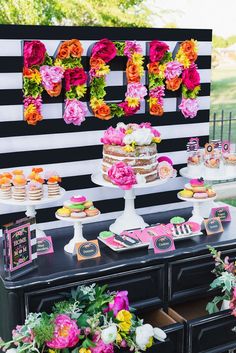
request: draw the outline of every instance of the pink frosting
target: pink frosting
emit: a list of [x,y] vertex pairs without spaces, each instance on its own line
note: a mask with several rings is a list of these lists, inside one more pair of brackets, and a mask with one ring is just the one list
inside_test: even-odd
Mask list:
[[204,180],[202,178],[198,179],[197,178],[195,179],[191,179],[190,182],[191,186],[204,186]]
[[72,196],[70,199],[71,202],[79,202],[77,203],[81,202],[81,203],[86,201],[87,200],[85,196],[81,196],[80,195],[76,196]]
[[119,162],[114,164],[113,165],[108,171],[108,176],[112,182],[113,183],[118,186],[123,190],[127,190],[131,189],[133,185],[137,183],[135,175],[133,168],[129,166],[123,162]]

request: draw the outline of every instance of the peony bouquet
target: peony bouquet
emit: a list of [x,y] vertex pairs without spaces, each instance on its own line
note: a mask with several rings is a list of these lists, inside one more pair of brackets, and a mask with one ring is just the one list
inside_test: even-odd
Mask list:
[[[12,340],[8,342],[0,341],[0,346],[4,351],[8,350],[9,353],[54,352],[58,353],[71,348],[73,353],[113,353],[115,347],[120,348],[125,348],[135,352],[145,351],[147,348],[152,346],[155,338],[161,341],[165,340],[166,336],[165,332],[158,328],[154,328],[149,324],[143,324],[143,321],[136,317],[129,305],[128,295],[128,291],[109,292],[105,286],[101,287],[94,284],[90,286],[81,286],[73,290],[69,299],[55,304],[51,313],[30,313],[26,319],[24,325],[16,327],[12,334]],[[17,348],[9,348],[14,346]]]
[[236,262],[230,262],[228,255],[222,260],[221,252],[210,246],[208,248],[213,257],[215,261],[215,267],[212,272],[215,274],[216,278],[210,285],[210,289],[217,289],[221,291],[221,294],[215,297],[212,301],[207,304],[206,310],[211,314],[219,311],[218,305],[224,301],[228,302],[228,306],[232,311],[232,315],[236,316],[236,275],[235,277],[236,270]]

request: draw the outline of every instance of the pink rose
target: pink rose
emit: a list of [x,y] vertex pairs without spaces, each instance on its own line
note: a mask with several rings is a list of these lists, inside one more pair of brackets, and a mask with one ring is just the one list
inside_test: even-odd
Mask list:
[[186,98],[182,98],[181,104],[179,105],[179,109],[180,109],[185,118],[194,118],[197,114],[199,106],[197,100],[197,99]]
[[150,61],[153,62],[158,62],[162,60],[165,54],[169,49],[169,46],[165,43],[157,40],[153,40],[150,44],[150,53],[149,51]]
[[85,84],[87,80],[87,75],[84,70],[83,68],[77,68],[77,67],[73,69],[67,69],[64,74],[65,82],[65,87],[66,91],[70,91],[71,87],[72,86],[76,86]]
[[142,54],[142,49],[141,45],[136,43],[136,41],[125,41],[124,54],[125,55],[130,58],[131,58],[134,53]]
[[43,86],[48,90],[53,90],[54,86],[54,84],[61,82],[62,79],[64,75],[64,70],[62,67],[56,66],[50,66],[44,65],[40,67],[40,72]]
[[25,42],[24,45],[24,66],[28,67],[32,67],[34,65],[41,65],[44,61],[45,59],[46,49],[44,45],[41,41],[35,40],[36,41]]
[[75,346],[79,341],[80,330],[77,325],[75,320],[72,320],[69,316],[62,314],[61,314],[56,317],[54,324],[55,324],[54,331],[54,336],[51,341],[46,342],[46,344],[49,348],[58,349],[70,348]]
[[160,179],[166,179],[171,178],[176,176],[176,171],[171,164],[166,161],[163,161],[159,163],[157,168]]
[[138,106],[134,107],[132,107],[128,106],[128,102],[126,101],[124,102],[123,102],[119,104],[118,104],[124,111],[125,116],[130,116],[135,114],[140,108],[140,103]]
[[115,297],[111,303],[110,301],[107,311],[111,311],[112,310],[115,316],[116,316],[119,311],[122,310],[129,310],[129,304],[128,295],[128,291],[118,291]]
[[182,80],[183,84],[187,87],[187,89],[192,91],[195,87],[200,85],[200,76],[197,70],[197,66],[194,64],[192,64],[189,68],[185,69],[182,74]]
[[165,87],[163,86],[158,86],[156,87],[152,89],[151,89],[149,93],[150,97],[155,98],[159,99],[158,100],[158,102],[161,106],[162,105],[164,104],[164,100],[163,98],[165,95]]
[[117,52],[117,50],[113,42],[107,39],[102,39],[93,46],[92,52],[92,56],[95,57],[100,58],[106,63],[110,61],[116,56]]
[[98,341],[94,342],[96,345],[96,347],[92,347],[88,348],[90,349],[92,353],[114,353],[114,348],[112,343],[108,344],[105,344],[100,338]]
[[82,122],[85,121],[85,117],[87,112],[87,109],[86,104],[76,99],[67,99],[65,104],[64,119],[67,124],[81,125]]
[[112,182],[116,185],[118,185],[121,189],[126,190],[132,189],[132,185],[137,184],[135,174],[133,168],[129,166],[123,162],[119,162],[114,164],[113,164],[111,168],[108,171],[108,176]]
[[104,135],[102,139],[101,137],[101,141],[103,144],[116,145],[124,146],[123,138],[125,137],[125,133],[124,129],[113,128],[111,125],[104,133]]
[[143,99],[147,94],[147,90],[145,86],[140,83],[129,83],[127,86],[127,91],[125,95],[126,97],[137,98],[141,101],[143,101]]

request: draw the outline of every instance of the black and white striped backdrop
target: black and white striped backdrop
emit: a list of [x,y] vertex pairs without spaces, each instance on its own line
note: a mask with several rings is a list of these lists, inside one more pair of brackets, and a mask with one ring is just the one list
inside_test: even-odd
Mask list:
[[[211,73],[211,46],[212,34],[210,30],[178,29],[160,29],[73,27],[56,27],[0,25],[0,172],[11,170],[17,167],[29,171],[29,166],[41,166],[47,169],[56,170],[63,178],[62,186],[67,190],[66,199],[71,195],[81,193],[92,199],[103,214],[100,219],[110,219],[116,217],[123,206],[122,190],[96,186],[91,182],[90,175],[101,167],[102,148],[100,141],[103,131],[111,125],[115,126],[119,121],[140,123],[144,121],[149,121],[161,131],[163,140],[158,147],[160,154],[168,154],[174,161],[175,165],[178,170],[186,163],[186,143],[190,136],[199,136],[202,145],[208,140],[209,130],[210,87]],[[156,39],[166,42],[172,51],[177,42],[193,38],[199,41],[199,55],[197,62],[201,78],[201,90],[199,98],[200,109],[196,118],[192,119],[185,119],[177,109],[177,99],[181,93],[167,91],[164,102],[165,114],[161,117],[150,116],[146,105],[135,115],[131,117],[120,119],[115,118],[106,122],[91,116],[80,126],[66,125],[62,118],[62,110],[63,96],[52,98],[45,94],[43,109],[44,120],[36,126],[29,126],[23,121],[22,90],[22,40],[40,39],[46,46],[49,55],[53,55],[60,41],[75,38],[81,40],[84,50],[82,61],[86,72],[89,68],[89,57],[85,55],[90,45],[100,39],[107,38],[114,40],[136,40],[141,44],[145,54],[147,42]],[[178,177],[158,188],[142,189],[137,191],[136,205],[141,214],[174,208],[183,207],[183,203],[177,200],[176,193],[182,186],[184,182],[183,178]],[[111,62],[111,72],[108,76],[106,100],[123,101],[126,88],[123,82],[123,75],[126,63],[125,58],[117,57]],[[54,212],[63,201],[44,206],[38,208],[37,220],[44,229],[66,224],[55,220]],[[23,208],[0,205],[0,224],[22,217]],[[146,54],[145,65],[149,62]],[[85,100],[88,101],[88,94]]]

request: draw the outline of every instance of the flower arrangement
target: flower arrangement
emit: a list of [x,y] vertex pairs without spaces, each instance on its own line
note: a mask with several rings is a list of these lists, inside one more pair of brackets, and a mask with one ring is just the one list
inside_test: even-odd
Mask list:
[[169,51],[169,47],[166,43],[154,40],[150,43],[150,62],[148,65],[149,89],[149,106],[151,115],[162,116],[164,112],[163,106],[164,106],[165,87],[172,91],[177,91],[182,84],[182,100],[179,106],[180,109],[185,118],[192,118],[196,116],[198,108],[197,96],[200,90],[200,77],[195,62],[197,58],[197,42],[193,39],[182,42],[174,60],[172,59],[172,55]]
[[[93,46],[90,62],[91,68],[89,72],[90,80],[90,104],[94,114],[98,118],[104,120],[108,120],[114,117],[121,117],[135,114],[140,109],[140,105],[147,93],[146,87],[141,82],[141,78],[144,73],[143,63],[144,59],[141,46],[134,41],[117,42],[113,42],[107,39],[102,39]],[[106,103],[104,99],[106,94],[105,90],[106,84],[106,76],[110,71],[109,62],[117,55],[127,57],[126,73],[127,83],[127,90],[125,96],[125,101],[118,104],[114,103]]]
[[222,260],[221,252],[210,246],[208,248],[213,257],[215,261],[215,267],[212,272],[215,274],[216,278],[210,285],[210,289],[216,289],[221,290],[222,295],[215,296],[213,300],[207,304],[206,310],[211,314],[219,311],[218,305],[224,301],[226,301],[229,303],[229,307],[232,311],[232,313],[236,318],[236,275],[235,277],[236,271],[236,262],[230,262],[228,255]]
[[[90,286],[81,286],[73,290],[69,299],[55,304],[51,313],[30,313],[27,317],[24,324],[16,327],[12,334],[12,340],[8,342],[0,341],[0,348],[9,352],[22,353],[41,352],[56,353],[68,351],[69,347],[73,353],[113,353],[115,347],[120,348],[128,348],[132,351],[137,352],[143,351],[152,346],[155,338],[161,341],[165,340],[166,336],[165,332],[158,328],[154,328],[149,324],[143,324],[143,321],[136,317],[129,305],[128,295],[128,291],[109,292],[105,286],[101,287],[94,284]],[[10,348],[13,344],[16,348]]]

